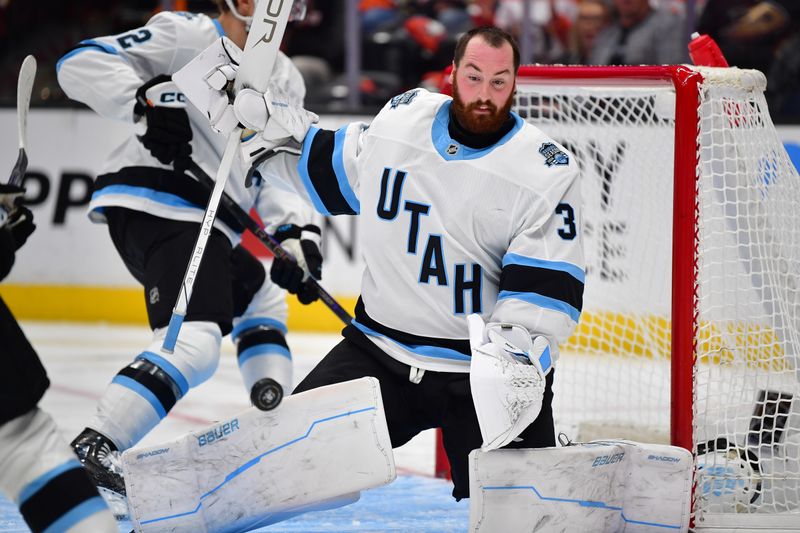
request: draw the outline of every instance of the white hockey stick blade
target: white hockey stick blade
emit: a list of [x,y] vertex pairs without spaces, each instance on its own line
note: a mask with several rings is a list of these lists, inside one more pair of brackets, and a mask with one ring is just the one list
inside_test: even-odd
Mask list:
[[12,185],[18,185],[21,183],[27,168],[28,160],[26,151],[27,147],[27,120],[31,97],[32,90],[37,68],[37,64],[34,56],[28,55],[24,60],[20,69],[17,88],[17,108],[18,130],[18,139],[19,153],[18,158],[12,170],[8,183]]
[[[256,4],[253,20],[239,68],[234,83],[235,89],[250,87],[264,92],[267,88],[285,30],[291,8],[293,2],[282,0],[262,0]],[[193,286],[218,209],[224,188],[238,147],[241,130],[237,128],[230,135],[216,177],[216,183],[209,200],[195,247],[189,261],[162,348],[167,353],[173,353],[191,296]]]

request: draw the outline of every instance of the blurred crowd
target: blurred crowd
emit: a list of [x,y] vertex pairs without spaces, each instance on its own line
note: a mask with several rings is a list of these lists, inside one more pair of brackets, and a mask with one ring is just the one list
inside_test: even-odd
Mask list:
[[[693,30],[715,38],[731,66],[759,69],[768,76],[768,94],[772,114],[800,121],[800,0],[533,0],[503,0],[356,0],[358,7],[361,40],[361,66],[360,101],[368,108],[374,108],[396,93],[421,84],[436,88],[452,56],[458,34],[478,25],[494,24],[509,31],[522,41],[523,62],[601,65],[670,64],[690,62],[686,45]],[[27,2],[23,0],[0,0],[0,48],[6,51],[0,60],[0,102],[13,100],[16,69],[26,53],[34,53],[44,65],[40,89],[33,102],[63,101],[53,68],[59,55],[87,36],[120,32],[142,24],[159,9],[213,12],[211,0],[177,0],[108,2],[99,0]],[[306,20],[291,25],[284,42],[285,51],[294,58],[307,80],[309,106],[319,111],[341,109],[345,98],[346,18],[348,0],[310,0]]]

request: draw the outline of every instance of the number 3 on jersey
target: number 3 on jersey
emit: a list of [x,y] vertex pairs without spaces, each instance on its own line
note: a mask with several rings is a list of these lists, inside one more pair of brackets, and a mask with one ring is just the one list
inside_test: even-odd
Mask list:
[[555,213],[562,216],[563,218],[564,225],[558,229],[557,233],[562,239],[569,240],[573,240],[577,234],[577,230],[574,211],[571,205],[564,203],[559,203],[555,209]]

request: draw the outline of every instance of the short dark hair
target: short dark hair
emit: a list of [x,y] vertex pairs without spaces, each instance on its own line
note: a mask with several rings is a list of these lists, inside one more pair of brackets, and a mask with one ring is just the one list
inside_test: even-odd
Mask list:
[[459,39],[456,45],[454,56],[454,62],[456,69],[464,55],[467,45],[472,38],[476,36],[481,36],[491,47],[500,48],[504,42],[508,42],[511,46],[513,52],[514,70],[515,75],[520,65],[520,53],[516,42],[512,36],[504,30],[491,26],[484,26],[482,27],[474,28],[463,34]]

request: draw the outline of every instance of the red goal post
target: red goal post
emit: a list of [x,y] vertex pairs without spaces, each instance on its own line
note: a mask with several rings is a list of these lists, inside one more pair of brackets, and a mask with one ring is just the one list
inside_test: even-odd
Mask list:
[[[576,441],[609,438],[670,442],[696,453],[694,523],[702,528],[765,523],[788,530],[800,526],[800,234],[800,180],[776,134],[764,98],[765,78],[760,72],[735,69],[682,66],[585,67],[522,66],[518,76],[514,110],[566,147],[581,166],[587,272],[583,314],[577,331],[564,347],[556,367],[555,412],[557,429]],[[448,471],[438,444],[437,473]]]

